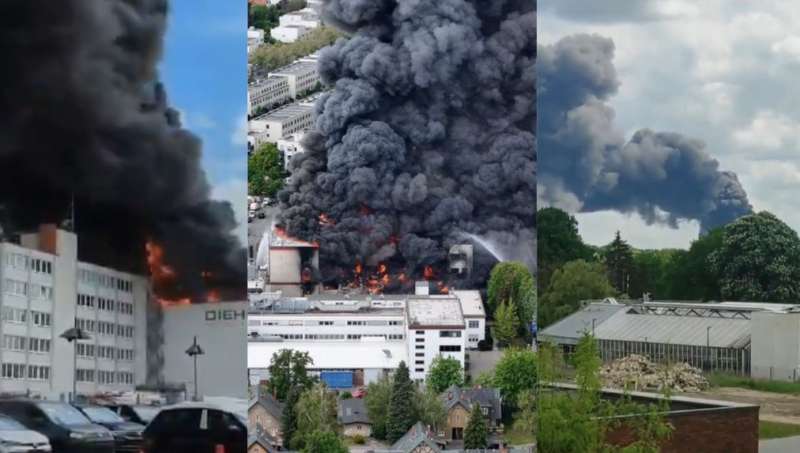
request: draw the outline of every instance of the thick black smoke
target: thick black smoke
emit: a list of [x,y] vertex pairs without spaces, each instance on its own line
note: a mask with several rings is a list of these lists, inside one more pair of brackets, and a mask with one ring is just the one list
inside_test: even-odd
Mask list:
[[145,270],[145,241],[150,238],[163,246],[165,263],[175,269],[176,280],[160,289],[162,296],[204,299],[208,286],[219,286],[241,292],[245,278],[246,255],[231,230],[236,226],[230,204],[210,200],[210,187],[200,164],[201,144],[197,137],[178,126],[177,113],[167,107],[166,94],[156,81],[168,7],[166,0],[66,0],[56,3],[26,0],[0,1],[0,52],[3,56],[0,99],[0,204],[3,208],[3,226],[6,231],[25,231],[45,222],[60,222],[69,217],[73,198],[80,257],[84,260],[141,272]]
[[702,142],[674,133],[654,132],[647,129],[637,131],[628,142],[614,125],[614,110],[603,102],[616,93],[619,83],[613,63],[614,45],[611,40],[594,35],[576,35],[562,39],[553,45],[540,47],[537,71],[539,78],[539,109],[545,113],[539,117],[539,146],[546,158],[542,160],[539,177],[539,199],[543,202],[576,211],[616,210],[622,212],[636,212],[649,222],[665,222],[674,226],[679,219],[694,219],[700,221],[702,231],[722,225],[752,211],[747,196],[734,173],[719,170],[719,163],[707,153]]
[[[356,261],[373,266],[382,261],[389,262],[390,272],[405,271],[409,277],[418,277],[426,265],[434,266],[441,273],[450,245],[469,241],[462,236],[466,232],[501,240],[521,249],[533,250],[536,178],[535,97],[536,22],[534,1],[472,0],[331,0],[324,5],[325,20],[353,34],[321,52],[319,66],[322,78],[333,89],[317,102],[315,128],[307,136],[306,153],[294,158],[291,182],[281,194],[282,223],[293,236],[320,241],[322,274],[330,278],[347,277]],[[482,279],[492,259],[476,245],[478,271],[475,276]],[[318,216],[325,213],[336,225],[319,225]]]

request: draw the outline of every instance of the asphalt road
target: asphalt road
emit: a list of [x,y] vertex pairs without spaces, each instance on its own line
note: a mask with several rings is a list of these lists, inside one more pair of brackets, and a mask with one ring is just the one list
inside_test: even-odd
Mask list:
[[264,212],[267,216],[263,219],[259,219],[257,216],[253,221],[248,223],[248,246],[252,254],[251,258],[254,259],[258,249],[258,245],[265,231],[271,226],[273,219],[277,216],[279,209],[273,206],[269,206],[256,212]]

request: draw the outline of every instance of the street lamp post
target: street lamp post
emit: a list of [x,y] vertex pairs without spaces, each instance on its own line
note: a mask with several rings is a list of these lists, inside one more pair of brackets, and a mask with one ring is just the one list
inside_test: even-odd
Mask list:
[[707,366],[710,372],[711,368],[710,357],[711,352],[710,347],[710,334],[711,326],[707,326],[707,351],[706,356],[707,362]]
[[195,335],[192,345],[186,350],[186,354],[193,358],[194,372],[194,400],[197,401],[199,400],[198,384],[197,365],[197,355],[204,355],[204,351],[197,342],[197,338]]
[[83,340],[88,340],[92,337],[84,330],[77,327],[72,327],[63,332],[60,336],[68,341],[68,342],[73,344],[73,387],[71,399],[72,402],[76,402],[77,398],[77,342]]

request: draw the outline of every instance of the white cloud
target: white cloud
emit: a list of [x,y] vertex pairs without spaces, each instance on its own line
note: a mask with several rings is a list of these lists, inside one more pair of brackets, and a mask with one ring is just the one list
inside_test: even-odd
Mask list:
[[800,123],[782,114],[767,110],[758,112],[746,128],[735,132],[733,135],[735,140],[742,146],[754,151],[761,151],[766,150],[771,151],[782,150],[788,147],[795,147],[797,144],[797,139],[800,134]]
[[217,127],[216,121],[205,113],[199,112],[191,112],[181,109],[175,109],[178,111],[181,123],[181,127],[188,130],[204,130],[213,129]]
[[773,53],[775,53],[778,58],[785,57],[794,58],[792,59],[800,60],[800,36],[794,35],[786,37],[783,39],[772,44],[771,49]]
[[238,179],[231,179],[214,186],[212,190],[212,198],[218,200],[229,201],[233,208],[236,219],[238,223],[235,233],[242,244],[247,244],[247,186],[246,181]]

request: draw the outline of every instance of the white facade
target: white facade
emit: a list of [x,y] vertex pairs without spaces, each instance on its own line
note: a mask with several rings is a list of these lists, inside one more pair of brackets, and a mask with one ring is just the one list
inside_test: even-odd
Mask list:
[[253,137],[255,146],[257,147],[266,142],[271,143],[277,143],[278,140],[286,136],[308,129],[313,125],[314,106],[307,103],[294,103],[250,120],[249,125],[250,133]]
[[485,339],[486,316],[481,297],[479,291],[473,290],[456,290],[452,293],[457,296],[462,303],[462,308],[466,326],[466,343],[467,349],[477,349],[479,342]]
[[303,26],[311,29],[319,27],[321,22],[318,13],[313,8],[307,7],[301,10],[281,15],[279,19],[279,26]]
[[305,152],[301,142],[305,133],[301,132],[299,133],[293,134],[278,140],[277,145],[278,150],[283,154],[284,160],[284,167],[286,171],[290,171],[290,164],[295,155]]
[[317,63],[315,59],[301,59],[286,66],[269,73],[267,77],[284,77],[288,82],[290,97],[295,98],[316,88],[320,81],[320,77]]
[[[0,376],[0,393],[31,393],[50,399],[66,399],[72,391],[73,376],[78,375],[77,392],[84,394],[111,391],[131,391],[135,385],[144,383],[146,376],[146,315],[149,282],[143,277],[77,261],[77,236],[49,225],[36,234],[22,235],[21,244],[0,243],[0,307],[2,314],[0,325],[0,361],[2,365]],[[76,325],[86,330],[92,339],[79,342],[76,347],[59,336]],[[76,374],[72,363],[76,349],[78,353]]]
[[[259,369],[262,377],[272,353],[282,349],[294,349],[308,352],[315,360],[312,369],[363,369],[366,384],[373,378],[377,379],[383,371],[395,368],[400,361],[406,362],[412,379],[424,379],[433,360],[439,355],[455,358],[464,366],[467,348],[467,333],[462,299],[454,295],[415,295],[351,296],[324,294],[305,298],[275,299],[270,308],[250,311],[248,318],[248,333],[254,340],[248,343],[248,368]],[[341,349],[341,353],[333,354],[333,349]],[[483,325],[486,319],[479,319]]]
[[247,53],[249,54],[253,51],[259,47],[264,44],[265,35],[265,31],[262,29],[257,29],[253,27],[249,27],[247,33]]
[[286,102],[292,98],[292,96],[287,77],[271,76],[266,79],[249,85],[248,88],[248,115],[252,115],[261,108],[269,108]]
[[271,37],[277,41],[285,43],[293,43],[300,39],[311,31],[311,29],[300,25],[290,25],[286,26],[280,26],[272,28],[270,32]]

